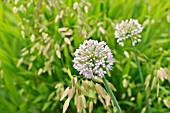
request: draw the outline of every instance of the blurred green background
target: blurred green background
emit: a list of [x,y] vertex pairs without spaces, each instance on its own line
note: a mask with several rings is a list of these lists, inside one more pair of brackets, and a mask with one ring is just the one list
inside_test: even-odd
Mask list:
[[[0,3],[0,113],[62,113],[64,101],[60,101],[61,94],[67,86],[69,86],[72,74],[73,75],[79,76],[77,71],[73,67],[74,50],[85,40],[90,38],[100,41],[105,40],[111,49],[115,59],[114,69],[110,71],[111,77],[107,77],[117,90],[114,92],[119,103],[124,113],[145,113],[145,105],[143,93],[135,58],[129,43],[127,41],[127,46],[121,47],[116,43],[116,39],[114,37],[114,30],[115,24],[124,20],[132,18],[137,19],[143,25],[144,29],[142,33],[142,42],[137,44],[137,51],[144,75],[147,92],[152,110],[153,113],[170,113],[170,0],[2,0]],[[92,113],[104,113],[109,111],[104,108],[99,99],[96,104],[94,104]],[[76,107],[74,104],[74,100],[72,98],[67,113],[76,112]],[[162,82],[161,77],[165,79]],[[88,112],[88,106],[85,111]]]

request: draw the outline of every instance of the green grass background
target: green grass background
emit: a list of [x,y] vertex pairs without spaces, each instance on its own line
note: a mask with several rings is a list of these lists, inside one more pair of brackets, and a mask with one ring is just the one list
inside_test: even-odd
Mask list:
[[[121,47],[116,43],[116,39],[114,37],[114,25],[122,20],[133,18],[139,20],[140,23],[144,25],[144,29],[142,33],[142,42],[138,43],[136,47],[138,51],[139,59],[141,63],[144,79],[151,75],[151,78],[146,82],[149,83],[148,93],[149,97],[152,102],[151,107],[153,113],[170,113],[170,109],[163,103],[163,99],[167,99],[170,103],[170,86],[167,80],[159,82],[160,86],[160,91],[158,96],[156,95],[157,85],[151,90],[151,86],[154,76],[156,76],[154,72],[161,67],[170,70],[170,0],[88,0],[90,4],[88,12],[86,14],[82,6],[79,13],[75,10],[73,10],[73,3],[77,0],[64,0],[58,1],[58,7],[54,6],[49,11],[47,6],[51,3],[47,0],[42,0],[42,5],[40,0],[35,0],[31,6],[27,8],[27,4],[31,1],[27,0],[19,0],[18,4],[15,4],[14,1],[6,0],[0,2],[0,80],[0,113],[61,113],[64,101],[59,101],[61,91],[69,85],[70,80],[67,69],[71,70],[72,75],[78,75],[78,73],[73,67],[72,59],[74,58],[73,53],[83,41],[89,38],[101,41],[102,40],[106,41],[111,49],[116,60],[113,70],[110,72],[112,76],[106,78],[115,86],[117,90],[115,93],[116,97],[119,102],[121,107],[125,113],[140,113],[145,105],[138,71],[133,53],[128,41],[127,46]],[[45,33],[47,33],[51,40],[51,45],[46,54],[38,54],[40,49],[38,48],[32,53],[30,53],[32,47],[36,45],[37,42],[45,48],[48,44],[42,39],[42,35],[39,31],[42,27]],[[67,27],[74,32],[70,35],[66,37],[71,40],[70,45],[65,43],[64,39],[58,31],[58,28]],[[102,113],[106,112],[99,100],[94,107],[93,113]],[[27,10],[24,12],[19,11],[16,13],[12,12],[13,7],[20,7],[23,3]],[[67,112],[76,112],[76,108],[72,99]],[[64,12],[63,16],[56,24],[55,19],[56,15],[61,13],[62,9]],[[105,31],[104,35],[101,33],[96,23],[102,22],[102,27]],[[129,86],[125,89],[122,84],[125,77],[128,81]],[[30,38],[31,34],[35,34],[36,41],[31,43]],[[24,26],[25,38],[22,38],[21,32],[22,30],[21,26]],[[18,60],[24,58],[22,63],[18,68],[17,66]],[[126,58],[123,51],[128,51],[130,57]],[[61,55],[61,58],[57,58],[56,51],[58,50]],[[23,48],[28,50],[27,54],[23,56]],[[37,74],[40,69],[46,70],[40,75]],[[56,84],[61,84],[59,91],[55,88]],[[82,1],[77,1],[78,2],[87,5],[87,0]],[[82,28],[87,32],[87,38],[82,32]],[[30,60],[34,55],[36,59],[32,61]],[[51,56],[55,59],[49,63]],[[32,69],[28,69],[31,62],[32,64]],[[71,13],[75,13],[73,17],[70,17]],[[56,50],[56,43],[60,48]],[[133,97],[135,97],[134,101],[129,100]],[[29,22],[24,21],[25,17]],[[79,20],[83,23],[79,24],[78,20]],[[45,67],[45,63],[49,64]],[[126,95],[123,99],[122,95]],[[33,26],[37,24],[36,28]]]

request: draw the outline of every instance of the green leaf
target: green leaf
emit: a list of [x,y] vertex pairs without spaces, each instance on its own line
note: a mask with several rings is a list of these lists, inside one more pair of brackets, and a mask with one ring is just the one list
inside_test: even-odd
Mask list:
[[48,108],[50,107],[51,103],[52,102],[46,102],[43,106],[42,111],[44,111]]
[[14,105],[15,103],[16,107],[19,103],[19,97],[20,97],[17,90],[15,84],[14,86],[14,82],[12,78],[14,77],[12,76],[10,76],[7,72],[5,73],[4,71],[4,74],[5,88],[9,91],[8,95],[9,94],[10,99]]
[[141,109],[142,107],[143,100],[143,96],[139,91],[137,94],[137,103],[138,109]]
[[0,98],[0,102],[1,102],[0,106],[0,110],[4,112],[5,113],[17,113],[16,107],[11,103],[5,99],[1,97]]

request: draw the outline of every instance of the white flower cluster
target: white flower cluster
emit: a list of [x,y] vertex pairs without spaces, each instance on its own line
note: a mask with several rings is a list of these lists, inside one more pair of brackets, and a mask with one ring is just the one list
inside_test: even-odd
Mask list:
[[106,44],[104,41],[100,42],[93,40],[89,39],[91,40],[88,40],[84,41],[84,43],[80,45],[79,49],[76,49],[75,54],[74,52],[75,57],[73,61],[74,63],[73,67],[79,71],[79,74],[83,74],[86,78],[91,79],[92,77],[97,75],[98,76],[102,78],[106,73],[107,70],[111,70],[114,61],[113,60],[113,56],[110,49]]
[[130,21],[126,20],[124,22],[124,20],[119,24],[116,25],[115,29],[115,33],[114,34],[116,39],[117,37],[117,41],[119,45],[124,46],[124,42],[123,41],[129,38],[133,39],[132,40],[132,44],[134,47],[136,43],[141,41],[141,35],[138,34],[141,33],[143,29],[144,28],[140,25],[142,24],[139,24],[138,20],[130,19]]

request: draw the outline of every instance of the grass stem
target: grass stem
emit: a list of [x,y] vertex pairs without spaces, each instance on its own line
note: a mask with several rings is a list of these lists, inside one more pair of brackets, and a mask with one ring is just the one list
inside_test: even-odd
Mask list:
[[108,84],[107,79],[106,81],[105,75],[103,78],[104,84],[107,90],[111,97],[111,98],[113,101],[118,111],[118,113],[122,113],[121,109],[116,99],[116,98],[113,93],[109,85]]
[[[142,81],[142,86],[144,91],[145,101],[146,101],[147,113],[151,113],[151,109],[149,103],[149,102],[146,91],[144,83],[143,74],[141,68],[140,63],[138,59],[137,52],[136,54],[135,46],[132,45],[133,49],[133,50],[137,64],[139,72],[141,83]],[[132,40],[131,38],[131,42],[132,44]]]

